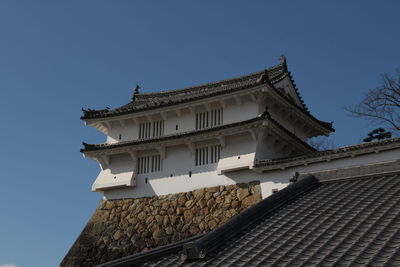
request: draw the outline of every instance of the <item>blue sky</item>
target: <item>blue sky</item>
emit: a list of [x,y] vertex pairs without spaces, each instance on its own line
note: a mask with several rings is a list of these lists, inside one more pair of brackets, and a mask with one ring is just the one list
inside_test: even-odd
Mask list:
[[362,120],[348,117],[342,107],[357,103],[365,92],[379,84],[381,73],[392,72],[400,66],[399,1],[320,1],[158,1],[26,1],[2,0],[0,4],[0,83],[1,125],[0,138],[3,142],[0,151],[1,182],[0,191],[1,212],[0,223],[0,264],[15,264],[19,266],[57,266],[83,228],[101,198],[100,194],[91,192],[90,188],[99,170],[98,165],[80,154],[81,142],[97,143],[104,141],[103,136],[80,122],[81,108],[95,108],[114,107],[127,103],[132,95],[132,88],[139,82],[143,92],[179,88],[232,77],[260,70],[279,63],[278,58],[284,54],[303,98],[312,113],[320,119],[333,122],[337,132],[331,136],[337,146],[358,143],[373,127]]

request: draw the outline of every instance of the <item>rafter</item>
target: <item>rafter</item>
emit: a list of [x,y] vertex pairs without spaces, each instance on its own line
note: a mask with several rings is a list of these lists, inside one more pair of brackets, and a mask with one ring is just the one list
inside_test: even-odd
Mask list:
[[209,103],[204,103],[204,106],[208,112],[211,112],[211,108]]
[[195,108],[192,106],[189,107],[189,108],[191,115],[193,115],[194,117],[195,113]]
[[165,112],[160,112],[160,114],[164,121],[168,120],[167,119],[167,113]]
[[192,156],[193,154],[194,156],[195,151],[194,144],[192,143],[188,143],[185,145],[187,145],[189,150]]
[[107,130],[111,130],[112,126],[112,123],[108,121],[105,121],[104,123],[106,129],[107,127]]
[[225,148],[226,144],[226,140],[225,136],[220,136],[216,138],[219,140],[219,141],[222,148]]
[[241,96],[236,96],[238,95],[234,96],[234,97],[236,104],[241,106],[242,104],[242,100]]
[[145,116],[146,118],[149,122],[153,122],[153,119],[151,115],[146,114]]
[[252,128],[253,129],[249,129],[249,133],[251,134],[253,141],[257,141],[257,133],[256,129]]
[[132,161],[136,162],[137,160],[137,152],[135,151],[128,151],[128,153],[130,156],[132,160]]
[[224,99],[223,99],[219,101],[219,103],[221,106],[221,107],[225,109],[226,107],[226,103]]
[[166,149],[163,145],[162,147],[157,147],[157,149],[162,159],[165,159],[166,157]]

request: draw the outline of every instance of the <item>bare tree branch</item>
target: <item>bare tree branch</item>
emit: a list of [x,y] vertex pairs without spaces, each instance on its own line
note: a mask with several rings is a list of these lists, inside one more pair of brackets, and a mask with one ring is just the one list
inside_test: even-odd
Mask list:
[[394,77],[387,73],[383,74],[380,86],[367,92],[361,102],[354,106],[345,107],[345,110],[349,112],[352,117],[365,118],[375,123],[388,125],[391,130],[400,131],[400,69],[397,69],[395,77]]
[[309,139],[308,141],[307,141],[309,145],[319,151],[329,150],[335,148],[335,144],[334,144],[333,140],[325,136],[320,136]]

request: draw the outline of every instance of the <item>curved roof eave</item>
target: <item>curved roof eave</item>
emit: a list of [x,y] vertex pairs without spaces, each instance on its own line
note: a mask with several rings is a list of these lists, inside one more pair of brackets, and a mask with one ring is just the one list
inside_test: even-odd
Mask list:
[[199,135],[208,133],[213,132],[218,132],[222,130],[235,128],[236,127],[248,125],[266,120],[272,122],[279,130],[283,132],[293,140],[300,145],[310,152],[317,151],[306,143],[300,139],[295,135],[271,117],[269,113],[266,112],[253,119],[215,127],[214,127],[201,130],[197,130],[164,136],[160,137],[141,140],[129,141],[112,144],[102,143],[104,144],[89,144],[83,143],[84,148],[80,150],[82,153],[98,151],[103,150],[116,149],[120,148],[160,142],[166,141]]
[[[293,79],[291,74],[287,68],[286,61],[280,64],[265,70],[234,78],[219,81],[180,89],[149,93],[135,95],[135,99],[129,103],[115,109],[90,110],[83,110],[84,114],[80,119],[87,120],[115,117],[133,113],[156,109],[185,103],[234,92],[247,89],[262,84],[268,84],[275,89],[274,85],[288,76],[301,103],[301,107],[286,97],[280,92],[276,90],[282,97],[296,108],[308,116],[319,124],[329,132],[335,131],[331,123],[319,120],[312,115],[305,104]],[[266,72],[269,80],[260,83],[260,80]]]

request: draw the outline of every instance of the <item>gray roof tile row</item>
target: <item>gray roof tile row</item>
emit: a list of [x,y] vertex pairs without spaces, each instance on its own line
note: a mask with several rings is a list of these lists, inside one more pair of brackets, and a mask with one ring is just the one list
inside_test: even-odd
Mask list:
[[271,68],[239,77],[205,84],[181,89],[172,90],[149,93],[142,93],[134,95],[131,102],[115,109],[91,110],[84,110],[84,115],[82,119],[96,118],[118,116],[124,114],[167,106],[196,100],[208,97],[231,92],[237,90],[241,90],[253,87],[259,83],[258,80],[266,71],[270,82],[276,83],[288,75],[287,69],[281,64]]
[[255,165],[255,167],[261,167],[286,163],[303,160],[305,159],[309,159],[338,154],[366,149],[372,149],[376,148],[378,152],[380,147],[387,145],[396,144],[400,143],[400,137],[396,137],[394,138],[381,140],[373,142],[366,142],[359,144],[348,146],[341,147],[333,149],[318,151],[311,153],[282,158],[271,159],[259,160]]
[[276,92],[284,98],[295,108],[299,110],[328,130],[333,131],[332,123],[322,121],[312,116],[305,104],[287,67],[286,59],[280,64],[261,71],[238,77],[186,88],[159,92],[134,94],[132,101],[125,105],[114,109],[108,109],[97,110],[87,109],[89,110],[82,109],[84,114],[81,118],[83,120],[113,117],[137,112],[150,110],[193,101],[220,95],[236,91],[245,90],[261,84],[268,84],[275,88],[274,85],[289,76],[297,95],[301,103],[301,106],[297,105],[291,97],[290,97],[276,88]]

